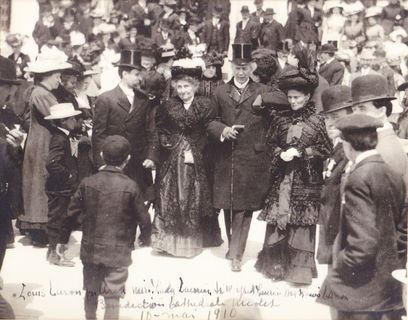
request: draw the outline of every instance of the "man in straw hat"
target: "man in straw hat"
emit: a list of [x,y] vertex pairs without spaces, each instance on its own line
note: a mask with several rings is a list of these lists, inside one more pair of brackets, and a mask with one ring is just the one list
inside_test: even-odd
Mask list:
[[265,149],[265,143],[264,139],[268,123],[266,114],[263,109],[256,109],[252,105],[259,94],[271,90],[268,86],[253,82],[250,77],[251,71],[251,44],[232,44],[233,53],[232,68],[233,77],[229,82],[218,87],[213,96],[213,102],[219,117],[209,123],[207,130],[210,136],[214,140],[215,156],[213,195],[214,193],[213,206],[217,209],[224,209],[226,231],[229,243],[229,250],[226,257],[232,260],[232,271],[241,271],[241,261],[243,257],[253,212],[260,209],[269,184],[266,158],[264,157]]
[[323,174],[325,179],[325,183],[321,192],[321,200],[319,220],[320,229],[319,244],[317,254],[317,259],[320,264],[332,264],[332,246],[338,231],[338,224],[340,213],[340,185],[345,167],[348,161],[344,153],[340,137],[340,132],[334,125],[335,121],[352,113],[352,107],[351,88],[347,86],[339,85],[328,88],[323,91],[321,99],[323,108],[322,113],[325,119],[326,130],[334,146],[330,157],[326,162]]
[[[116,134],[123,136],[129,140],[131,144],[131,158],[125,170],[125,171],[139,186],[144,195],[144,201],[150,201],[154,200],[153,191],[152,173],[151,171],[158,159],[158,139],[155,129],[152,108],[149,108],[148,98],[144,93],[138,90],[141,79],[140,72],[144,69],[141,65],[141,52],[132,50],[123,50],[121,53],[121,58],[118,65],[121,81],[117,87],[100,95],[97,100],[95,106],[94,123],[92,141],[94,160],[96,166],[100,168],[105,164],[100,154],[102,146],[107,136]],[[140,244],[145,245],[150,245],[151,224],[142,226],[140,239]]]
[[392,278],[391,273],[394,269],[405,266],[399,256],[398,249],[399,232],[404,226],[406,219],[406,213],[404,209],[406,190],[403,178],[388,166],[376,149],[377,139],[377,129],[383,125],[382,121],[377,118],[362,114],[353,114],[336,120],[336,126],[341,132],[341,136],[346,157],[353,163],[342,194],[342,205],[339,232],[333,247],[333,267],[323,284],[317,301],[330,306],[332,310],[333,319],[343,320],[366,319],[399,319],[403,313],[401,291],[398,282]]
[[66,214],[70,199],[76,190],[79,182],[78,173],[78,164],[71,146],[69,135],[76,128],[76,118],[81,112],[74,109],[73,103],[62,103],[54,105],[50,109],[50,114],[43,119],[52,121],[54,125],[50,142],[48,156],[46,166],[48,173],[46,183],[46,191],[48,198],[48,210],[47,233],[49,244],[47,254],[47,260],[52,264],[63,266],[73,266],[74,264],[70,261],[65,260],[56,250],[60,237],[68,238],[61,229],[61,221]]

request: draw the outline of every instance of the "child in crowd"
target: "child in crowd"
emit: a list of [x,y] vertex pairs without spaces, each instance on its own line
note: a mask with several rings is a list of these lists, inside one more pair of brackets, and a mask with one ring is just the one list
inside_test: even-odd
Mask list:
[[78,184],[78,168],[77,161],[72,150],[69,136],[76,126],[76,120],[75,116],[82,112],[75,110],[73,104],[69,103],[61,103],[50,108],[50,114],[43,119],[52,120],[54,125],[49,147],[49,152],[46,164],[48,175],[46,182],[46,191],[48,198],[48,212],[47,233],[49,244],[47,255],[47,260],[52,264],[63,266],[74,266],[73,262],[65,259],[55,250],[60,237],[68,237],[61,234],[61,222],[66,213],[71,197],[74,193]]
[[[86,292],[85,301],[85,313],[86,319],[96,319],[96,313],[99,295],[104,296],[105,319],[119,319],[119,299],[125,294],[125,283],[128,277],[128,266],[132,264],[131,253],[134,248],[137,223],[148,224],[150,217],[144,204],[141,191],[135,182],[122,172],[130,158],[130,144],[124,137],[116,135],[107,137],[103,146],[101,155],[106,165],[97,174],[83,179],[71,201],[67,215],[63,222],[63,228],[69,234],[72,229],[72,223],[78,216],[82,214],[82,237],[80,257],[83,264],[83,281]],[[67,239],[61,238],[60,248],[65,251]]]

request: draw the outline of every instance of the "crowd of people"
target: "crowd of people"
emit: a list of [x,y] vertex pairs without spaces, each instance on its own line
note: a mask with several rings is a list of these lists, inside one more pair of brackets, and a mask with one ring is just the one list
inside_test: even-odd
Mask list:
[[[104,296],[106,319],[116,319],[136,239],[136,229],[140,227],[139,246],[151,246],[156,253],[185,258],[197,257],[206,247],[219,246],[224,242],[218,219],[223,212],[228,248],[225,258],[231,260],[231,271],[240,272],[253,213],[260,210],[257,218],[267,224],[264,243],[254,268],[272,280],[309,286],[317,275],[315,256],[320,264],[329,264],[329,272],[318,301],[333,307],[333,319],[399,319],[403,312],[400,284],[390,275],[394,270],[404,268],[406,259],[408,161],[407,62],[408,1],[391,0],[385,7],[377,7],[375,1],[292,1],[285,26],[273,19],[276,13],[271,2],[255,0],[256,12],[243,5],[232,44],[231,79],[227,81],[223,66],[230,46],[229,1],[129,0],[125,1],[41,0],[40,17],[32,35],[40,50],[33,62],[22,50],[24,38],[17,34],[7,35],[7,41],[13,52],[8,58],[0,57],[0,207],[1,214],[0,267],[7,247],[13,247],[15,229],[29,238],[33,246],[48,248],[45,259],[56,266],[74,266],[64,253],[72,230],[82,230],[81,259],[84,265],[85,311],[87,320],[96,318],[98,295]],[[319,223],[320,234],[316,256],[316,227]],[[155,212],[151,220],[149,208]]]

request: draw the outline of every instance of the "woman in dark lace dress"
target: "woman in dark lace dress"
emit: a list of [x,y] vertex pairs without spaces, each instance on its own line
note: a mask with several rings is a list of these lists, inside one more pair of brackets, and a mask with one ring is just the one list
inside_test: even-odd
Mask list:
[[184,59],[185,63],[172,67],[172,79],[178,96],[170,99],[161,105],[157,111],[156,123],[162,148],[163,161],[158,169],[158,191],[156,212],[153,224],[152,247],[157,251],[180,257],[193,257],[202,252],[203,244],[202,218],[212,215],[212,210],[209,189],[203,159],[203,150],[207,144],[206,125],[213,115],[210,99],[203,97],[196,97],[195,93],[198,87],[201,67],[184,66],[190,59]]
[[272,162],[271,168],[272,172],[271,188],[262,211],[258,219],[268,222],[263,249],[259,254],[255,266],[257,270],[273,280],[283,280],[300,284],[310,284],[317,273],[314,258],[315,236],[315,227],[317,223],[321,188],[323,183],[323,161],[329,156],[331,149],[331,143],[327,135],[323,118],[316,114],[314,103],[310,100],[314,90],[317,86],[318,80],[316,73],[307,68],[293,68],[285,72],[279,80],[279,88],[285,92],[291,108],[277,112],[267,138],[268,148]]
[[222,70],[221,70],[223,63],[223,56],[214,51],[213,51],[204,57],[205,65],[205,69],[197,91],[197,95],[202,96],[211,97],[218,86],[224,83],[222,80]]

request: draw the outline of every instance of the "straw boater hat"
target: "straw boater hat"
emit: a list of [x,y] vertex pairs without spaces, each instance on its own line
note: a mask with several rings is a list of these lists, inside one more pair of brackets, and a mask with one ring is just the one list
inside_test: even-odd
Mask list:
[[82,113],[83,112],[79,110],[75,110],[73,104],[71,103],[61,103],[50,107],[50,115],[49,115],[43,118],[47,120],[51,120],[62,119],[72,117],[78,115]]
[[348,86],[341,85],[337,85],[328,88],[323,91],[321,96],[323,111],[323,113],[329,113],[343,109],[350,108],[352,107],[353,101],[352,103],[351,88]]
[[39,74],[48,72],[61,70],[68,69],[73,66],[67,62],[67,56],[63,52],[59,50],[55,47],[49,48],[44,46],[41,53],[38,56],[36,60],[28,65],[28,72],[37,73]]
[[85,35],[82,33],[78,31],[72,31],[70,34],[70,42],[71,46],[81,46],[85,44],[86,42]]

